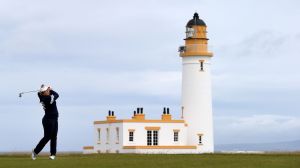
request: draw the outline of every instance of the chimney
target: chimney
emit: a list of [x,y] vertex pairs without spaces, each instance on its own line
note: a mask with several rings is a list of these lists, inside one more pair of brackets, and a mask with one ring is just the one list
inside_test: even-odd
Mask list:
[[172,117],[169,112],[169,108],[164,107],[162,116],[161,117],[162,120],[172,120]]
[[133,115],[132,119],[137,120],[145,120],[145,114],[143,114],[143,108],[139,107],[138,109],[137,107],[137,112],[134,112],[134,117]]
[[106,116],[107,121],[115,121],[116,120],[116,116],[114,116],[114,111],[110,111],[109,109],[108,114],[107,118]]

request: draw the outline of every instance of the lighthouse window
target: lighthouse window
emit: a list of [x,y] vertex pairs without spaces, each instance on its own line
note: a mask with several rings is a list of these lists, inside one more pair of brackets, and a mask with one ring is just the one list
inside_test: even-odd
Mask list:
[[134,132],[133,131],[129,131],[129,141],[132,142],[134,141]]
[[189,26],[186,30],[186,38],[190,38],[193,37],[193,36],[195,32],[193,28],[189,28]]
[[184,110],[184,106],[182,106],[181,109],[181,118],[183,119]]
[[199,60],[200,66],[200,71],[204,71],[204,60]]
[[203,61],[200,61],[200,71],[203,71]]
[[202,144],[202,135],[198,135],[199,144]]

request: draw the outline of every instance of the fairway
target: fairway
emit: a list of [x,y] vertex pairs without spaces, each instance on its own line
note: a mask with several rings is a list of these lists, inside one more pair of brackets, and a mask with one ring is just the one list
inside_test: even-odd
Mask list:
[[0,156],[0,168],[39,168],[43,167],[52,168],[75,168],[79,167],[86,168],[97,168],[101,167],[106,168],[151,168],[155,167],[180,168],[194,168],[198,167],[205,168],[300,168],[300,153],[296,154],[213,154],[191,155],[149,155],[127,154],[104,154],[82,155],[58,155],[57,160],[49,160],[47,156],[38,157],[38,159],[34,161],[31,160],[29,155],[10,156],[4,155]]

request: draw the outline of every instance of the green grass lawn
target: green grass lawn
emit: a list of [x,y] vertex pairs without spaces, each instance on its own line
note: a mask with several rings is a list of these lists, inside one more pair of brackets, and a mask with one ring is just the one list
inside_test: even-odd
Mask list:
[[191,168],[189,167],[198,168],[300,168],[300,153],[296,154],[213,154],[191,155],[149,155],[127,154],[106,154],[84,155],[58,155],[56,160],[49,160],[47,156],[38,157],[38,159],[34,161],[31,160],[29,155],[19,155],[6,156],[4,155],[0,156],[0,168],[75,168],[79,167],[86,168],[159,168],[163,167],[174,168]]

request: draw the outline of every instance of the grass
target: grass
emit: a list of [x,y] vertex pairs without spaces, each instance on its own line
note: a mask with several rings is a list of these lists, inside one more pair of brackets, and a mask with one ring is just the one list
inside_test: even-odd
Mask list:
[[84,155],[58,155],[56,160],[49,160],[47,156],[38,157],[38,159],[34,161],[31,160],[29,155],[0,155],[0,168],[40,168],[44,167],[51,168],[75,168],[79,167],[86,168],[159,168],[230,168],[300,168],[300,153],[292,153],[290,154],[213,154],[191,155],[149,155],[127,154],[106,154]]

